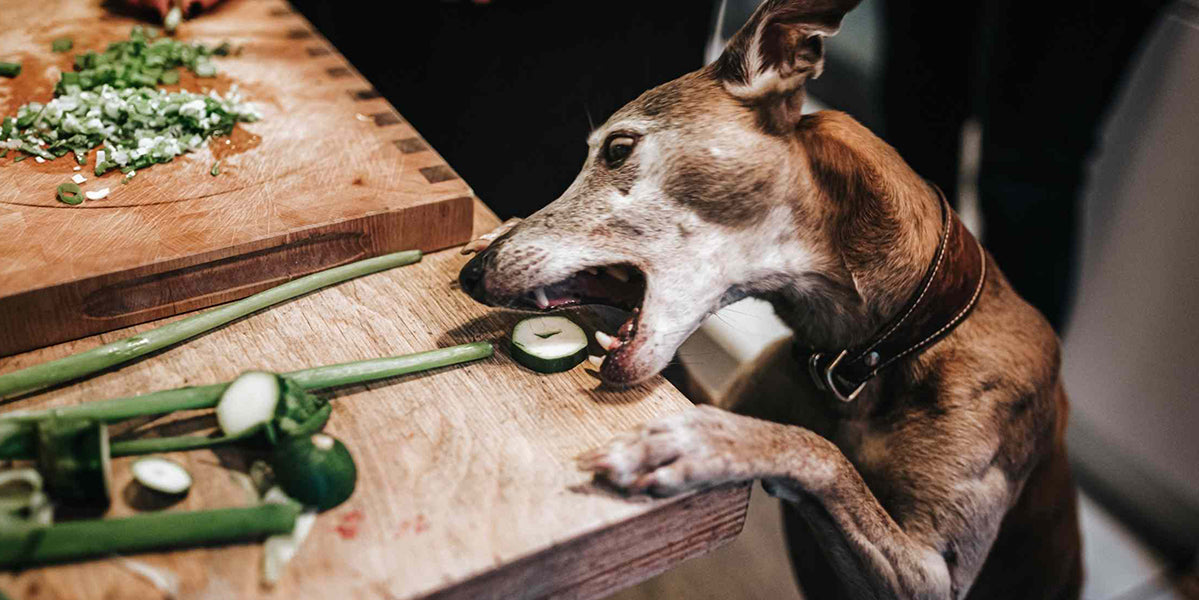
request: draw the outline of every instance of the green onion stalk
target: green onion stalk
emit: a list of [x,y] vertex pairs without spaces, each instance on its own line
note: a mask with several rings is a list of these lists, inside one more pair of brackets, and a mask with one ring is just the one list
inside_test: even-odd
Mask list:
[[410,250],[363,260],[311,274],[206,312],[191,316],[133,336],[80,353],[13,372],[0,375],[0,398],[40,389],[95,373],[179,343],[262,309],[313,291],[365,275],[418,262],[423,254],[417,250]]
[[0,568],[17,568],[35,565],[145,551],[160,548],[174,548],[261,539],[271,535],[290,533],[301,510],[301,506],[293,502],[264,504],[246,508],[233,508],[201,511],[152,513],[117,519],[82,520],[46,525],[26,524],[0,529]]
[[[36,451],[36,424],[49,419],[89,419],[104,423],[114,423],[137,417],[164,414],[178,411],[215,408],[232,381],[210,385],[187,387],[128,397],[94,401],[72,406],[34,411],[16,411],[0,416],[0,460],[14,460],[32,457]],[[425,371],[487,358],[493,354],[493,346],[487,342],[478,342],[400,356],[365,360],[306,369],[282,374],[284,380],[304,391],[311,391],[361,383]],[[256,430],[232,436],[212,437],[187,436],[116,441],[111,444],[112,456],[118,456],[189,450],[237,443],[257,436],[260,432]],[[304,416],[295,431],[284,431],[287,436],[297,432],[303,434],[328,417],[327,405],[317,405],[291,411]]]

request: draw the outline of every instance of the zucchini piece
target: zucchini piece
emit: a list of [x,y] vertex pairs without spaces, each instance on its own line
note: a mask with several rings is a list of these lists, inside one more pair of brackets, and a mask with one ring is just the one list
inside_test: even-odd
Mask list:
[[587,357],[588,340],[584,330],[564,316],[545,316],[526,319],[517,323],[513,330],[511,340],[511,355],[517,362],[535,371],[542,373],[554,373],[569,370],[584,361]]
[[319,433],[309,436],[286,439],[276,446],[272,454],[271,463],[277,484],[289,496],[307,506],[313,506],[322,512],[339,505],[351,496],[356,486],[357,472],[353,458],[343,443],[326,434]]
[[64,504],[102,508],[107,508],[111,501],[111,465],[108,430],[104,424],[90,419],[59,419],[51,418],[37,423],[38,444],[36,464],[45,484],[45,489],[51,498]]

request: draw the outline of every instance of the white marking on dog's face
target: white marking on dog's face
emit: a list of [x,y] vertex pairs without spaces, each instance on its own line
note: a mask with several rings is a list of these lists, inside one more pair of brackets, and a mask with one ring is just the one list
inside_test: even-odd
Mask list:
[[834,260],[817,251],[830,246],[812,241],[827,232],[798,233],[797,197],[809,193],[807,166],[794,136],[778,135],[763,128],[759,109],[728,93],[727,83],[701,71],[651,90],[616,113],[588,136],[589,153],[580,173],[560,198],[534,214],[493,245],[486,257],[485,295],[494,303],[506,304],[537,289],[568,286],[578,272],[591,268],[627,265],[643,273],[646,285],[633,337],[608,354],[600,373],[610,383],[638,383],[664,369],[681,343],[711,314],[729,302],[765,289],[761,282],[805,273]]

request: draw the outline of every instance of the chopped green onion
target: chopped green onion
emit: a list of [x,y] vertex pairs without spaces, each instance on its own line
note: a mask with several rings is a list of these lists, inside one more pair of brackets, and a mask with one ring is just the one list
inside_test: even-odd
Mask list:
[[219,175],[221,171],[220,166],[221,168],[221,161],[219,160],[215,162],[210,171],[211,176],[215,177]]
[[173,34],[182,20],[182,12],[179,5],[173,5],[165,17],[163,23],[164,30],[169,34]]
[[59,185],[57,189],[57,195],[60,202],[71,205],[77,205],[83,203],[83,197],[80,186],[72,182],[68,182]]
[[58,53],[67,52],[73,48],[73,40],[68,37],[53,39],[51,46],[51,51]]
[[[185,67],[203,77],[215,76],[215,69],[210,60],[224,45],[212,49],[198,43],[187,43],[168,38],[156,38],[156,30],[134,26],[128,40],[111,43],[103,52],[90,51],[76,56],[75,67],[80,76],[79,86],[85,90],[107,85],[114,88],[153,86],[146,81],[160,78],[163,73]],[[61,81],[56,89],[57,94],[64,94],[69,90]],[[201,65],[207,74],[203,75],[196,71]]]
[[70,356],[0,375],[0,398],[76,379],[121,364],[163,348],[169,347],[262,309],[307,293],[354,278],[420,261],[422,254],[418,249],[375,257],[336,267],[302,277],[226,305],[164,325],[137,335]]
[[0,147],[14,148],[49,160],[73,152],[79,164],[84,164],[88,151],[99,146],[94,172],[97,177],[112,169],[139,169],[170,161],[176,156],[202,148],[211,137],[229,135],[237,123],[256,121],[260,116],[254,106],[242,102],[235,89],[225,95],[209,94],[205,95],[181,91],[171,92],[148,87],[117,89],[107,86],[92,91],[80,91],[75,85],[67,85],[70,91],[44,104],[35,102],[21,107],[14,118],[6,119],[0,127]]
[[159,83],[163,85],[174,85],[179,83],[179,73],[175,70],[169,70],[163,72],[159,77]]
[[20,63],[4,62],[0,62],[0,76],[14,78],[20,74],[22,67]]

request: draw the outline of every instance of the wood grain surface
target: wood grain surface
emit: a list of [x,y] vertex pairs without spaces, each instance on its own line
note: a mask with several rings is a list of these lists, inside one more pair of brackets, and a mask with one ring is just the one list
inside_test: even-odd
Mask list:
[[[275,598],[354,599],[471,598],[598,598],[645,579],[690,556],[705,552],[735,537],[743,524],[750,489],[745,484],[666,500],[625,500],[598,490],[574,466],[573,457],[650,418],[687,409],[691,404],[660,377],[633,390],[604,389],[584,365],[557,375],[538,375],[511,362],[504,341],[520,314],[484,308],[456,289],[456,273],[467,258],[450,249],[427,256],[421,263],[351,281],[242,319],[196,340],[75,385],[0,405],[0,411],[66,405],[86,400],[227,380],[248,369],[281,370],[417,351],[471,341],[492,340],[497,356],[471,365],[338,390],[328,431],[345,442],[355,456],[361,477],[350,501],[318,517],[312,534],[277,587],[267,590],[258,583],[262,546],[251,544],[130,557],[179,577],[181,599]],[[0,575],[0,589],[17,600],[160,598],[165,595],[126,567],[121,557]],[[250,501],[238,480],[252,458],[243,450],[175,454],[197,480],[188,498],[168,510],[191,510],[244,504]],[[149,327],[157,322],[0,359],[0,373],[63,356]],[[215,426],[210,414],[187,414],[115,428],[116,436],[206,433]],[[129,459],[115,460],[115,502],[109,517],[134,513]],[[573,314],[590,331],[598,321],[619,321],[597,309],[580,309]],[[476,210],[476,229],[484,233],[498,222],[481,203]]]
[[[243,49],[237,56],[215,59],[219,77],[199,80],[183,69],[179,87],[195,91],[228,91],[234,84],[264,114],[262,121],[238,125],[231,136],[213,139],[208,148],[141,171],[125,186],[118,171],[94,178],[95,150],[81,173],[88,178],[83,190],[111,189],[110,197],[73,207],[56,201],[55,188],[75,174],[72,156],[42,163],[0,159],[0,344],[0,356],[225,302],[322,268],[401,249],[434,250],[466,242],[471,228],[472,191],[402,117],[300,16],[279,0],[228,0],[209,14],[181,26],[179,38],[214,45],[226,40]],[[135,19],[103,10],[98,0],[4,0],[0,9],[0,60],[23,62],[23,74],[13,79],[0,78],[0,115],[12,115],[28,101],[48,101],[59,71],[69,69],[75,54],[126,38]],[[52,54],[49,42],[63,36],[74,39],[72,53]],[[222,172],[214,178],[209,171],[219,158]]]

